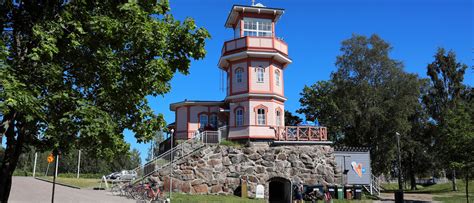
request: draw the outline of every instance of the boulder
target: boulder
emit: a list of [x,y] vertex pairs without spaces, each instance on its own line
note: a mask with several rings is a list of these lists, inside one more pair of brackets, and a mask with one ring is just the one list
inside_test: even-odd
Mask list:
[[207,184],[199,184],[201,185],[197,185],[193,186],[193,188],[195,192],[195,193],[200,194],[207,194],[209,190],[208,191],[208,187]]

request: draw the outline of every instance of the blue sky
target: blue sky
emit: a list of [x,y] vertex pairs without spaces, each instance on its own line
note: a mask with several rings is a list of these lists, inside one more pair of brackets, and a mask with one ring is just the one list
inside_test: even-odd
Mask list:
[[[426,77],[426,65],[433,61],[433,56],[439,46],[455,51],[459,61],[472,67],[473,63],[474,34],[473,27],[473,3],[469,0],[312,0],[262,0],[258,1],[268,7],[285,8],[285,13],[276,25],[277,36],[283,37],[289,46],[289,54],[294,62],[285,69],[285,94],[288,98],[285,107],[292,112],[299,108],[299,94],[305,85],[310,85],[320,80],[327,80],[335,69],[336,56],[340,54],[339,50],[341,41],[350,38],[353,33],[369,36],[376,33],[393,46],[391,57],[404,62],[406,72],[416,73],[422,77]],[[218,58],[224,41],[232,39],[232,30],[224,28],[224,24],[232,4],[248,5],[252,2],[248,0],[229,1],[225,0],[170,0],[171,6],[171,12],[175,18],[182,20],[188,17],[194,18],[198,26],[204,26],[213,37],[206,42],[207,57],[203,60],[193,62],[188,76],[177,74],[171,82],[172,88],[171,92],[161,97],[149,99],[152,108],[158,113],[163,113],[168,122],[174,122],[174,114],[169,109],[169,104],[187,99],[206,100],[222,100],[226,93],[220,90],[220,72],[217,67]],[[126,140],[131,143],[133,148],[140,149],[143,159],[150,144],[136,144],[132,132],[125,132]],[[474,82],[474,71],[471,69],[466,72],[465,81],[472,86]]]

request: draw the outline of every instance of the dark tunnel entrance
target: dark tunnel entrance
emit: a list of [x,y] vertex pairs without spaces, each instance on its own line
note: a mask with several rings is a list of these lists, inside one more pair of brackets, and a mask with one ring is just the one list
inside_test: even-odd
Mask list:
[[291,203],[292,199],[291,182],[288,180],[283,178],[277,177],[269,179],[269,202],[272,203]]

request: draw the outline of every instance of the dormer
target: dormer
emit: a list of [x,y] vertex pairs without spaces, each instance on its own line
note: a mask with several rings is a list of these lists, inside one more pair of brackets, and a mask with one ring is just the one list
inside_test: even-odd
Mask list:
[[234,39],[243,37],[247,36],[258,37],[275,37],[275,23],[279,20],[280,16],[284,13],[284,9],[274,8],[268,8],[259,3],[253,6],[234,5],[232,8],[230,13],[225,24],[225,27],[234,29]]

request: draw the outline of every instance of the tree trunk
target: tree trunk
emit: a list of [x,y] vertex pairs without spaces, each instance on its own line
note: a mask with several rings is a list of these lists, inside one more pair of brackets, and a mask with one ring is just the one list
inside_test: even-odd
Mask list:
[[454,168],[452,171],[452,189],[453,191],[457,191],[456,180],[456,172]]
[[469,202],[469,194],[468,190],[469,178],[469,171],[467,170],[465,174],[465,182],[466,180],[465,188],[466,198],[466,202]]
[[417,160],[414,160],[414,157],[412,153],[410,153],[410,161],[411,163],[409,168],[410,184],[411,188],[409,189],[414,190],[418,189],[416,187],[416,183],[415,168],[414,170],[415,163],[413,163]]
[[4,129],[1,130],[5,132],[5,137],[7,138],[5,154],[4,155],[0,171],[0,202],[8,202],[12,181],[12,176],[15,169],[17,165],[18,160],[20,156],[24,139],[22,132],[24,129],[18,125],[15,126],[15,121],[16,113],[11,113],[5,116],[3,120]]

